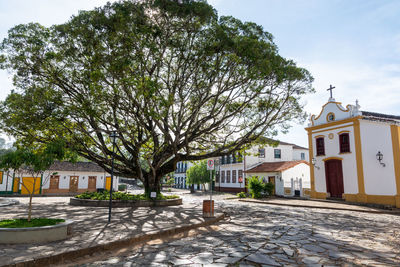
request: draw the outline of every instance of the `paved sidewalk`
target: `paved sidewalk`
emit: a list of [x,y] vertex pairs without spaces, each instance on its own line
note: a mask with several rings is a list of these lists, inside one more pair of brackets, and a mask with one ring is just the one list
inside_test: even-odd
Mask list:
[[[66,240],[47,243],[12,245],[0,245],[0,266],[33,260],[39,258],[62,253],[109,243],[120,240],[143,234],[150,234],[176,227],[192,225],[201,223],[205,221],[202,215],[202,206],[198,203],[188,203],[178,206],[155,208],[142,207],[136,208],[113,208],[111,224],[107,224],[108,216],[108,208],[80,207],[68,205],[69,197],[38,197],[33,199],[33,217],[47,217],[69,219],[75,221],[72,236]],[[27,198],[12,198],[21,202],[21,204],[12,206],[2,207],[0,211],[0,219],[10,218],[27,217]]]
[[248,202],[264,204],[272,205],[285,206],[295,207],[310,208],[315,208],[331,210],[338,210],[351,211],[372,213],[400,215],[400,209],[395,209],[391,210],[375,208],[363,206],[330,201],[306,200],[302,199],[280,198],[260,199],[256,200],[247,198],[245,199],[238,199],[239,201],[244,202]]

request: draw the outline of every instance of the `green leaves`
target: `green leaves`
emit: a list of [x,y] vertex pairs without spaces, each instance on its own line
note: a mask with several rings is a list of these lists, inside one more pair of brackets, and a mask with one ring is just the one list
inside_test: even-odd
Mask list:
[[209,171],[207,171],[207,160],[203,160],[198,162],[187,170],[186,175],[186,183],[190,185],[195,184],[204,184],[210,182],[210,175]]
[[255,23],[241,21],[232,17],[218,17],[217,12],[204,1],[145,0],[141,1],[118,1],[90,11],[82,11],[63,24],[44,27],[35,23],[18,25],[10,30],[0,47],[0,67],[13,71],[15,89],[0,106],[0,126],[9,134],[15,137],[19,146],[29,146],[35,149],[44,144],[61,139],[69,150],[97,163],[105,169],[110,170],[113,145],[108,137],[111,130],[117,130],[121,137],[116,141],[115,170],[118,175],[150,180],[145,185],[156,184],[163,175],[174,170],[177,161],[196,160],[219,156],[229,151],[238,151],[263,136],[271,137],[279,130],[286,130],[289,121],[305,119],[301,99],[304,94],[312,92],[312,77],[308,71],[298,67],[295,63],[280,56],[271,34]]
[[0,156],[0,168],[6,170],[11,170],[16,171],[26,167],[28,171],[32,171],[36,173],[43,171],[45,171],[53,164],[55,160],[60,160],[64,159],[65,155],[65,143],[62,141],[58,141],[47,144],[42,150],[34,151],[28,148],[18,149],[14,151],[10,151],[4,155]]

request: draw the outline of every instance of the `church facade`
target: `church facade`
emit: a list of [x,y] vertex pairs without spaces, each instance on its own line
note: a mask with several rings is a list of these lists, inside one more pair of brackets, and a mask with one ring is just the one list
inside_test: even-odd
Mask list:
[[347,105],[345,108],[331,96],[328,102],[324,105],[318,116],[311,116],[309,125],[306,129],[308,133],[309,146],[311,189],[311,197],[323,199],[328,198],[339,198],[351,202],[372,203],[400,207],[400,116],[389,115],[365,111],[361,111],[357,101],[355,105]]

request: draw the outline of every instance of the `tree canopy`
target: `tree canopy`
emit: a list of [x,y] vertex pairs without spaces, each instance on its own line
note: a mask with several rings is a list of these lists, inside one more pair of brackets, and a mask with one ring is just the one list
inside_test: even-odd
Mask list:
[[9,134],[15,137],[19,145],[40,146],[57,139],[63,139],[68,148],[110,171],[111,167],[112,144],[108,136],[115,129],[118,133],[115,169],[116,174],[127,177],[136,177],[143,181],[146,191],[159,189],[161,176],[174,170],[178,161],[198,160],[219,156],[239,150],[263,136],[271,137],[279,130],[286,130],[290,121],[304,118],[301,96],[313,91],[311,84],[313,79],[308,71],[299,67],[292,61],[280,56],[271,34],[255,23],[242,21],[229,16],[219,16],[213,8],[204,1],[144,0],[114,2],[90,11],[82,11],[64,24],[47,27],[34,23],[17,25],[9,31],[0,48],[0,67],[13,72],[15,89],[1,105],[0,118],[1,127]]
[[190,185],[197,184],[203,184],[203,185],[210,182],[210,174],[208,170],[207,172],[207,162],[206,160],[202,160],[198,162],[197,162],[187,170],[186,175],[186,183]]

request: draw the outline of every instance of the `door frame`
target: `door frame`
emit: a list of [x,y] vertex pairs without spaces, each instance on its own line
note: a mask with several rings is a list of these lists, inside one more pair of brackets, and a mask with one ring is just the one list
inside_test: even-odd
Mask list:
[[[343,170],[342,159],[338,158],[333,158],[325,160],[324,161],[325,173],[326,191],[326,192],[330,194],[330,197],[337,198],[343,198],[344,192],[344,183]],[[328,170],[328,165],[333,162],[337,162],[339,167],[339,168],[338,172],[342,175],[340,175],[341,181],[341,187],[342,195],[340,196],[332,196],[329,179]]]
[[[78,192],[79,186],[79,176],[70,176],[69,191],[70,192],[74,192],[72,193]],[[71,182],[73,178],[77,178],[76,181],[77,179],[76,187],[76,191],[71,191]]]
[[[97,176],[88,176],[88,188],[86,189],[90,190],[88,189],[94,189],[94,191],[96,191],[97,183]],[[89,188],[91,177],[93,181],[93,177],[94,179],[94,187],[92,188],[90,186]]]
[[273,182],[272,182],[274,186],[273,189],[272,195],[275,195],[276,191],[275,189],[276,185],[275,179],[276,181],[276,176],[268,176],[268,182],[271,182],[271,179],[273,179]]
[[[51,175],[50,178],[49,186],[49,190],[57,190],[59,189],[60,175]],[[55,178],[57,178],[57,186],[56,188],[52,188],[51,185],[52,185],[51,181]]]

